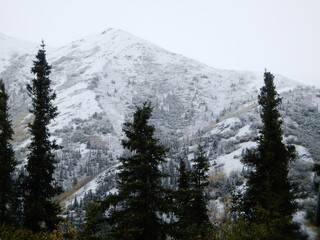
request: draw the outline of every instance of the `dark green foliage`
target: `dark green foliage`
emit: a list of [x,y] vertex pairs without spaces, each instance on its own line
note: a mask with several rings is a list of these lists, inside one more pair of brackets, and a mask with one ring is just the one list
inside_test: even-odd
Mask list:
[[16,185],[13,180],[12,175],[15,169],[16,164],[17,164],[14,158],[14,153],[10,141],[12,140],[13,132],[11,122],[9,119],[8,106],[7,107],[8,96],[5,91],[4,81],[0,80],[0,222],[14,222],[14,216],[16,197],[16,190]]
[[[248,222],[242,219],[235,222],[233,221],[227,221],[221,225],[216,230],[210,239],[213,240],[263,240],[268,239],[273,240],[284,239],[283,236],[276,235],[269,231],[269,229],[265,225],[253,222]],[[298,233],[291,239],[307,240],[308,236],[303,233],[299,233],[298,225],[294,225],[294,230]],[[289,239],[291,238],[286,238]]]
[[166,212],[166,204],[165,195],[166,191],[161,184],[161,179],[165,176],[159,169],[159,165],[165,162],[165,155],[166,151],[165,147],[159,144],[157,139],[154,138],[155,127],[148,124],[152,110],[150,103],[144,103],[143,107],[137,107],[135,114],[134,112],[133,122],[125,122],[124,129],[127,139],[122,141],[123,147],[131,152],[131,156],[119,158],[122,165],[120,168],[118,187],[119,193],[109,199],[112,207],[109,210],[109,215],[108,222],[111,227],[109,235],[112,239],[140,240],[161,239],[165,239],[166,235],[166,225],[162,217],[162,213]]
[[107,230],[107,225],[105,224],[104,207],[102,202],[98,200],[95,200],[90,203],[86,205],[85,209],[86,213],[85,222],[83,226],[83,228],[82,239],[95,240],[104,239],[103,235],[105,235]]
[[186,165],[184,159],[180,159],[179,165],[179,169],[178,190],[174,194],[174,213],[178,220],[177,222],[173,223],[172,230],[172,234],[175,239],[188,239],[188,236],[192,238],[195,234],[190,233],[192,230],[193,221],[191,211],[191,207],[192,195],[190,172],[186,169]]
[[178,189],[186,189],[184,190],[190,189],[190,170],[189,172],[186,168],[186,164],[184,160],[182,159],[180,159],[179,166],[179,176],[178,185]]
[[49,235],[40,233],[35,234],[31,231],[25,228],[21,227],[17,227],[13,225],[6,224],[2,224],[1,226],[0,224],[0,239],[3,240],[48,240],[52,239],[53,240],[53,238],[50,238]]
[[203,147],[199,146],[198,147],[197,153],[194,160],[192,161],[194,162],[193,171],[192,178],[193,176],[193,183],[195,188],[200,190],[204,190],[204,188],[208,186],[208,177],[209,163],[208,159],[205,155],[205,153]]
[[32,99],[32,107],[30,111],[34,116],[33,122],[28,125],[32,138],[29,146],[28,163],[26,167],[27,173],[24,183],[25,190],[24,209],[24,225],[28,228],[36,232],[45,229],[53,230],[60,219],[57,216],[60,211],[59,205],[53,201],[53,197],[60,193],[60,188],[55,185],[53,175],[55,168],[55,162],[52,150],[58,149],[56,143],[50,141],[50,133],[48,127],[49,123],[57,116],[57,108],[53,105],[53,101],[57,96],[50,87],[51,81],[49,77],[51,69],[46,60],[46,54],[43,42],[37,54],[31,71],[35,76],[31,84],[27,85],[28,94]]
[[282,135],[280,114],[277,108],[281,102],[281,98],[277,94],[273,81],[274,77],[269,72],[265,72],[264,77],[265,86],[261,87],[261,95],[258,96],[259,103],[262,108],[261,116],[263,124],[258,141],[258,147],[253,150],[248,150],[242,160],[242,161],[250,170],[247,176],[247,185],[245,194],[238,202],[237,210],[240,216],[249,222],[258,225],[268,233],[263,239],[295,239],[296,229],[292,222],[292,218],[295,211],[294,198],[292,191],[292,187],[288,179],[288,163],[295,158],[295,150],[293,146],[285,146],[282,142]]
[[192,183],[191,187],[192,191],[191,213],[193,222],[196,226],[197,232],[197,237],[200,236],[202,237],[198,239],[205,239],[211,227],[208,216],[207,211],[207,201],[205,195],[205,189],[208,185],[208,179],[209,161],[205,154],[203,147],[199,146],[194,160],[193,161],[194,163],[192,171]]
[[191,172],[187,170],[184,160],[180,160],[179,172],[178,189],[174,194],[175,198],[175,214],[177,218],[177,222],[173,224],[173,230],[172,232],[175,239],[207,239],[211,230],[211,225],[208,218],[206,206],[207,202],[204,195],[204,188],[208,185],[207,174],[209,168],[209,164],[202,147],[199,146],[197,154],[194,160],[194,165]]

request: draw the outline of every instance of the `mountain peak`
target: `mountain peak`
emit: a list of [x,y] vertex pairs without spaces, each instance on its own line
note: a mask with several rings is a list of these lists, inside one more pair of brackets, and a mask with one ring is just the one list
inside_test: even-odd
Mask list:
[[119,53],[123,51],[127,51],[134,46],[141,46],[154,49],[155,47],[160,48],[152,43],[138,37],[125,31],[119,29],[113,28],[109,28],[99,33],[94,33],[86,36],[78,40],[72,42],[61,48],[73,48],[73,49],[77,48],[85,51],[94,48],[100,47],[107,51],[111,49],[117,53]]
[[101,32],[101,35],[104,35],[110,32],[115,33],[125,33],[125,31],[121,30],[122,29],[112,28],[113,27],[109,28]]

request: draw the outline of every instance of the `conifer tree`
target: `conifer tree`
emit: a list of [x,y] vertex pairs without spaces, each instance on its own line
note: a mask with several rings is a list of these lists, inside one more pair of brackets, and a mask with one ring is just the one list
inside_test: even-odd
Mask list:
[[197,236],[202,236],[198,239],[205,239],[211,227],[208,216],[207,211],[207,201],[205,195],[205,188],[209,185],[208,179],[209,161],[205,154],[204,149],[199,145],[197,150],[196,155],[193,161],[194,163],[192,170],[192,186],[193,192],[192,197],[193,201],[191,207],[191,214],[194,222],[197,226],[197,230],[198,234]]
[[158,141],[154,136],[155,127],[148,123],[152,112],[152,108],[149,103],[144,103],[142,107],[137,107],[133,117],[133,122],[125,122],[123,130],[127,138],[121,142],[123,147],[131,152],[131,156],[119,158],[122,165],[120,169],[118,185],[118,192],[110,201],[112,206],[109,210],[109,215],[108,222],[111,228],[108,236],[112,239],[141,240],[160,239],[166,239],[166,225],[162,217],[162,213],[166,211],[165,189],[162,187],[161,180],[165,176],[159,169],[159,165],[165,162],[165,157],[166,149]]
[[51,70],[51,66],[47,64],[45,46],[42,41],[41,47],[38,52],[31,71],[35,76],[31,84],[27,84],[28,93],[32,100],[32,107],[29,112],[34,116],[33,120],[28,127],[31,134],[31,142],[28,148],[29,150],[28,157],[28,163],[26,167],[27,175],[24,182],[25,189],[24,206],[24,223],[26,227],[35,232],[45,229],[51,230],[55,228],[59,220],[58,215],[60,211],[59,205],[53,201],[53,197],[60,193],[61,188],[56,185],[54,181],[53,175],[55,168],[55,161],[52,151],[58,148],[55,142],[50,141],[50,134],[48,126],[51,121],[57,116],[57,108],[52,104],[56,97],[55,93],[51,88],[51,81],[49,77]]
[[104,213],[105,209],[103,205],[103,202],[95,198],[92,202],[88,203],[85,207],[85,211],[86,215],[84,223],[82,227],[83,231],[81,235],[83,237],[80,239],[91,240],[95,239],[93,240],[105,239],[104,236],[108,230],[108,226],[106,225]]
[[186,164],[184,160],[180,158],[179,165],[179,170],[178,187],[177,191],[173,193],[174,197],[174,213],[177,219],[177,222],[173,223],[172,230],[172,234],[174,237],[174,239],[188,239],[189,237],[193,238],[192,229],[193,221],[191,213],[191,202],[192,194],[191,183],[190,172],[186,168]]
[[194,164],[193,169],[193,183],[196,189],[203,190],[204,190],[204,188],[208,186],[208,177],[209,163],[208,159],[205,155],[205,154],[204,150],[202,146],[198,146],[198,147],[195,159],[193,160]]
[[179,240],[179,239],[183,240],[192,239],[197,235],[197,226],[194,221],[192,214],[192,199],[194,195],[194,191],[191,187],[192,182],[191,181],[191,172],[186,169],[186,164],[184,160],[180,158],[179,166],[179,170],[178,187],[177,191],[173,193],[174,197],[174,213],[177,221],[172,224],[172,229],[171,234],[175,239]]
[[13,150],[10,141],[12,140],[13,132],[11,121],[9,119],[9,109],[7,105],[8,97],[6,93],[4,83],[0,78],[0,223],[5,223],[14,222],[14,208],[16,199],[15,188],[15,183],[12,176],[15,169],[16,163]]
[[274,76],[269,72],[264,72],[264,81],[265,85],[261,88],[261,93],[257,99],[261,107],[261,116],[263,124],[258,140],[258,147],[252,150],[248,150],[242,160],[242,161],[250,170],[247,176],[247,184],[245,193],[238,203],[238,213],[249,223],[263,229],[261,233],[261,239],[296,239],[295,226],[292,222],[292,218],[295,211],[294,198],[292,191],[292,187],[288,179],[288,165],[289,161],[293,160],[295,155],[295,150],[293,146],[286,146],[282,141],[282,132],[281,127],[282,121],[277,107],[281,104],[281,99],[277,93],[273,82]]
[[193,159],[194,164],[191,171],[186,170],[186,165],[184,161],[180,159],[179,172],[178,189],[175,193],[175,213],[177,220],[173,227],[173,234],[176,239],[186,240],[201,239],[206,239],[209,235],[211,225],[207,213],[207,202],[204,195],[205,188],[208,184],[207,175],[209,168],[209,164],[204,152],[203,148],[199,146],[194,161]]
[[190,171],[187,170],[185,161],[182,159],[180,159],[179,166],[179,174],[178,185],[178,189],[190,189]]

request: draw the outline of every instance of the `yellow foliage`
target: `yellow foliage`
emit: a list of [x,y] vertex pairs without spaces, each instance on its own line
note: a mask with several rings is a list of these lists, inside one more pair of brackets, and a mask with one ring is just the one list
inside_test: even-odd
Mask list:
[[76,229],[72,226],[71,226],[69,222],[65,220],[66,221],[63,221],[58,224],[58,229],[53,231],[49,236],[52,237],[49,239],[56,240],[62,240],[66,239],[70,240],[74,240],[78,239],[78,233]]
[[10,225],[4,224],[0,226],[0,239],[3,240],[63,240],[67,239],[70,240],[74,240],[78,239],[78,233],[75,228],[70,225],[68,221],[64,221],[59,223],[58,228],[57,230],[54,230],[50,233],[45,232],[35,233],[25,228],[21,227],[17,227]]

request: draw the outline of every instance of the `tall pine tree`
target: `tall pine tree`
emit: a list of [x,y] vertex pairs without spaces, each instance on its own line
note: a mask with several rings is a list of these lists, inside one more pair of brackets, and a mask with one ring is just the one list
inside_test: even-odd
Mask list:
[[49,77],[51,70],[51,66],[47,64],[45,46],[42,41],[41,47],[38,52],[31,71],[35,76],[31,84],[27,85],[28,93],[32,100],[32,107],[29,112],[35,117],[28,127],[32,137],[29,147],[28,159],[28,163],[26,167],[27,173],[24,184],[25,186],[24,213],[24,223],[26,227],[36,232],[45,229],[51,230],[55,228],[59,220],[58,215],[60,211],[59,205],[52,200],[62,190],[55,184],[53,176],[55,168],[55,162],[52,150],[58,149],[54,141],[50,141],[50,134],[48,126],[53,119],[57,116],[57,108],[52,104],[56,97],[55,93],[51,88],[51,81]]
[[152,112],[152,108],[149,103],[144,103],[142,107],[137,107],[133,117],[133,122],[126,122],[123,129],[127,138],[121,142],[123,147],[131,152],[131,156],[119,158],[122,165],[120,169],[118,185],[118,192],[113,198],[111,202],[112,208],[109,209],[109,216],[108,221],[111,227],[109,234],[110,239],[140,240],[161,239],[166,239],[166,225],[162,217],[162,213],[165,212],[165,194],[166,190],[162,187],[161,180],[165,176],[159,169],[159,165],[165,162],[165,157],[166,149],[158,141],[154,136],[155,128],[148,123]]
[[293,160],[295,155],[295,150],[293,146],[286,146],[282,141],[282,132],[281,127],[282,121],[277,107],[281,104],[281,99],[277,93],[273,82],[274,76],[269,72],[264,72],[264,81],[265,85],[261,88],[261,93],[257,99],[261,107],[261,116],[263,124],[258,140],[258,147],[253,150],[248,150],[242,160],[242,161],[250,170],[247,176],[247,184],[246,191],[239,203],[238,213],[249,223],[261,229],[261,239],[295,239],[297,235],[295,233],[295,226],[292,222],[292,218],[295,211],[294,198],[292,191],[292,187],[288,179],[288,165],[289,161]]
[[2,80],[0,80],[0,222],[5,223],[11,222],[12,224],[14,221],[14,208],[16,199],[15,188],[15,183],[12,175],[15,169],[16,164],[17,164],[14,158],[14,153],[10,141],[12,140],[13,132],[11,121],[9,119],[9,109],[7,105],[8,97],[6,93],[4,84]]

